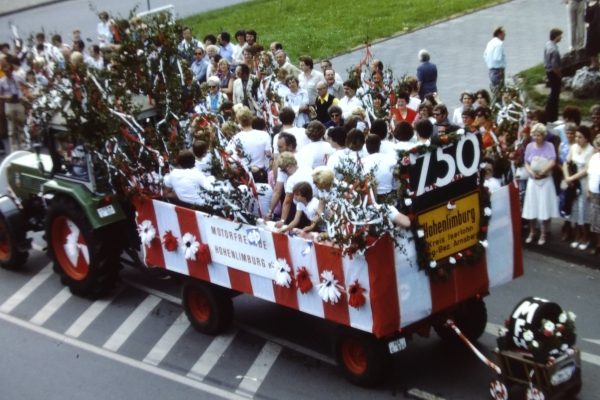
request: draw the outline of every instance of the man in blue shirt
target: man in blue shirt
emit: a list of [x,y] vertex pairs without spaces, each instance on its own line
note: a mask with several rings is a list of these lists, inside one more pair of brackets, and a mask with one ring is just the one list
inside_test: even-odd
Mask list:
[[484,53],[484,59],[489,70],[489,77],[495,91],[500,86],[504,86],[504,72],[506,67],[506,63],[503,46],[503,42],[505,38],[505,31],[503,27],[497,27],[494,31],[494,37],[488,43]]
[[204,51],[201,47],[197,47],[194,52],[195,61],[192,63],[190,67],[193,72],[194,76],[199,83],[206,82],[206,76],[209,63],[204,59]]
[[220,46],[220,50],[219,54],[224,58],[228,60],[230,64],[233,64],[233,55],[234,49],[230,42],[230,35],[227,31],[223,31],[218,35],[217,40]]

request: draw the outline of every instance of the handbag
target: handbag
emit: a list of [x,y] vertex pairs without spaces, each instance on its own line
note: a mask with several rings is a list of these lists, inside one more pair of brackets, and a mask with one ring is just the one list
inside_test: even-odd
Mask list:
[[545,158],[537,156],[534,156],[530,164],[530,167],[533,172],[537,173],[541,173],[548,166],[549,160]]

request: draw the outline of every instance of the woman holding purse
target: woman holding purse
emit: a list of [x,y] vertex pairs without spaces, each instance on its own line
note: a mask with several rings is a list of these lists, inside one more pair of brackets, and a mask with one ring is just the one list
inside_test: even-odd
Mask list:
[[[584,193],[587,186],[587,172],[585,167],[589,158],[594,151],[593,146],[589,143],[591,132],[587,126],[579,126],[575,135],[575,143],[570,149],[563,170],[566,183],[571,186],[575,185],[579,186],[579,190],[573,203],[569,220],[575,224],[575,238],[570,247],[574,249],[586,250],[589,245],[589,234],[591,217],[590,212],[589,203]],[[576,173],[572,174],[567,165],[572,163],[576,168]]]
[[556,151],[554,147],[551,143],[545,142],[545,137],[547,131],[545,125],[538,123],[531,128],[530,136],[532,141],[527,146],[525,152],[525,167],[530,176],[528,180],[523,209],[522,218],[530,220],[530,233],[525,243],[531,243],[535,237],[536,229],[536,220],[541,220],[541,233],[538,241],[538,245],[545,245],[550,218],[554,218],[559,217],[558,206],[558,200],[552,176],[552,170],[556,163]]

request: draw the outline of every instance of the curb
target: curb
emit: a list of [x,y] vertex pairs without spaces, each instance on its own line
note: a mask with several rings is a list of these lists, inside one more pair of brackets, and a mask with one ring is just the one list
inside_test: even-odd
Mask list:
[[0,17],[3,17],[15,14],[20,12],[27,11],[46,6],[64,2],[68,1],[70,0],[41,0],[36,4],[32,4],[28,6],[21,7],[8,11],[4,12],[0,12]]

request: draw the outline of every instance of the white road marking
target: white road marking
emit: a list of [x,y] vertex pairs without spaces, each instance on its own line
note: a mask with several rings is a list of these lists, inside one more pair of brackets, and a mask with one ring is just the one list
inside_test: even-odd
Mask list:
[[[581,351],[581,359],[584,361],[600,366],[600,356],[599,356],[589,353]],[[488,322],[486,326],[486,332],[491,334],[497,337],[498,335],[498,330],[499,328],[503,328],[503,326],[491,323]]]
[[[250,333],[298,352],[317,359],[321,361],[332,365],[336,365],[335,360],[331,357],[317,352],[283,339],[257,329],[237,321],[233,321],[233,326],[243,331]],[[165,300],[181,306],[182,302],[179,298],[134,282],[126,279],[122,279],[123,282],[142,291],[152,294]]]
[[52,263],[50,263],[40,271],[23,286],[0,306],[0,312],[6,313],[10,313],[12,311],[34,291],[43,283],[53,274]]
[[593,343],[595,344],[600,345],[600,340],[592,339],[582,338],[582,340]]
[[191,369],[187,376],[190,378],[202,381],[223,355],[235,337],[238,331],[235,328],[226,333],[215,337],[209,346]]
[[[247,396],[251,398],[255,395],[276,360],[282,349],[280,345],[267,341],[259,354],[238,387],[235,393],[241,395]],[[252,379],[247,379],[249,377]]]
[[30,322],[39,325],[43,325],[62,305],[72,297],[72,293],[68,287],[63,287],[63,289],[52,299],[40,310],[30,319]]
[[419,399],[428,400],[444,400],[444,398],[439,397],[429,393],[423,391],[419,389],[413,388],[414,389],[410,389],[407,393]]
[[38,244],[34,242],[32,242],[31,245],[32,245],[32,249],[37,251],[44,252],[46,251],[46,247]]
[[158,365],[173,347],[190,325],[190,323],[183,311],[167,331],[150,351],[143,361],[152,365]]
[[40,326],[35,325],[12,316],[0,313],[0,319],[55,340],[89,352],[155,375],[205,392],[225,399],[238,400],[247,400],[247,398],[237,395],[236,394],[186,377],[124,356],[92,345],[81,341],[77,339],[68,337]]
[[182,306],[182,302],[180,298],[173,296],[168,294],[132,281],[127,279],[122,279],[122,282],[130,286],[150,294],[154,295],[172,303]]
[[110,350],[116,352],[134,331],[152,311],[157,306],[161,300],[160,298],[153,295],[149,295],[129,316],[106,342],[103,346],[104,349]]
[[126,287],[119,282],[108,298],[96,301],[69,327],[64,334],[73,338],[78,338],[87,328]]

